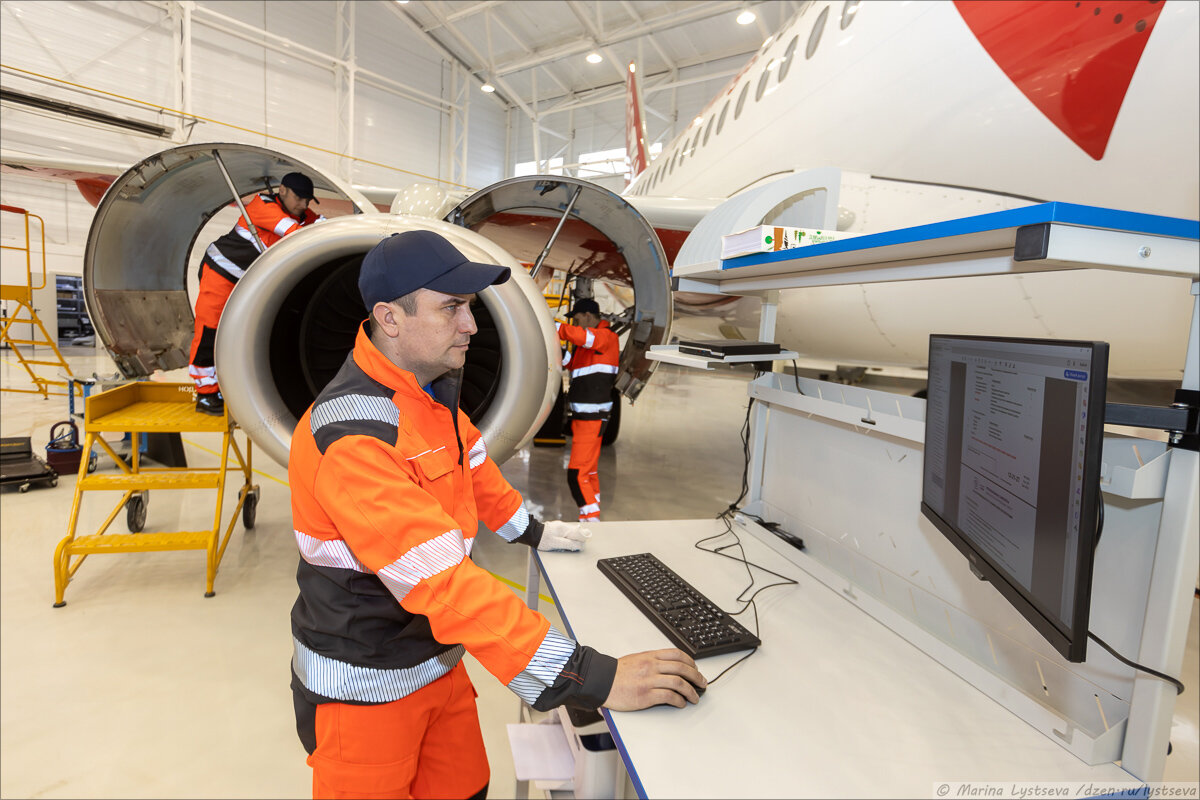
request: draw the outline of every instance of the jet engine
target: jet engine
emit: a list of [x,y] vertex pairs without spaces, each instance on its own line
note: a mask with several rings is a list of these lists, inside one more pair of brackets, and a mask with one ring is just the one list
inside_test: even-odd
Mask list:
[[114,181],[97,207],[84,258],[85,297],[99,337],[125,377],[140,378],[187,365],[194,322],[188,291],[189,258],[207,221],[238,198],[275,187],[286,172],[302,171],[313,179],[321,212],[331,218],[289,235],[261,255],[234,289],[219,324],[214,358],[229,413],[270,457],[285,465],[295,422],[342,364],[367,313],[357,292],[357,277],[363,256],[382,238],[420,227],[441,233],[470,259],[510,266],[512,280],[481,292],[473,309],[479,329],[468,352],[461,405],[486,437],[492,457],[501,463],[530,439],[546,418],[561,387],[560,352],[552,314],[526,266],[535,262],[525,254],[539,251],[548,270],[604,263],[608,278],[634,288],[635,303],[621,314],[630,333],[623,350],[618,385],[632,399],[649,377],[654,364],[644,358],[646,348],[669,337],[671,308],[667,261],[649,225],[617,195],[581,180],[543,176],[502,182],[475,194],[448,215],[457,224],[422,216],[381,213],[356,189],[289,156],[255,146],[225,143],[188,145],[159,153],[135,165]]

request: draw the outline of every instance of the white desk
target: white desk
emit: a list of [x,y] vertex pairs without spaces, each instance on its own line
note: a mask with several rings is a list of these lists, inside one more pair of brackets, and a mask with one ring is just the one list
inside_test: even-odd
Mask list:
[[[603,712],[640,797],[933,797],[940,781],[1050,781],[1131,782],[1131,776],[1113,764],[1090,767],[789,561],[814,564],[802,553],[784,558],[785,544],[768,545],[737,527],[750,560],[799,580],[799,585],[768,589],[757,598],[762,648],[711,686],[697,706],[655,708],[633,713]],[[613,656],[672,645],[594,565],[599,558],[641,552],[653,553],[727,611],[738,608],[735,598],[748,581],[743,565],[693,549],[692,542],[725,529],[715,520],[591,523],[594,534],[583,553],[536,553],[543,574],[572,637]],[[700,660],[701,672],[710,679],[743,654],[730,654]],[[760,586],[777,579],[756,570]],[[738,618],[753,630],[752,611]]]

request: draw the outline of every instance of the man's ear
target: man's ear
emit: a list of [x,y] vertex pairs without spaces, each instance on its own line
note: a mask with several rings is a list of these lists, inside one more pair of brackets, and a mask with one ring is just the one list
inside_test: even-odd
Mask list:
[[375,327],[389,337],[394,338],[399,335],[400,326],[399,319],[400,313],[396,307],[391,304],[382,301],[375,304],[370,313]]

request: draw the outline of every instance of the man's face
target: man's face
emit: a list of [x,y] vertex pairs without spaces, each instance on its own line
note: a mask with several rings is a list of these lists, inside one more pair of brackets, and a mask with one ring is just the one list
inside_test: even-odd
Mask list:
[[587,328],[594,328],[600,323],[600,316],[590,312],[582,312],[575,315],[575,324],[580,327]]
[[302,198],[286,186],[281,186],[279,192],[279,197],[286,211],[294,217],[302,218],[311,201],[307,199]]
[[400,333],[397,341],[402,368],[409,370],[423,384],[464,365],[470,337],[478,330],[470,306],[475,294],[462,295],[446,294],[426,289],[416,291],[417,313],[410,316],[397,304],[393,304]]

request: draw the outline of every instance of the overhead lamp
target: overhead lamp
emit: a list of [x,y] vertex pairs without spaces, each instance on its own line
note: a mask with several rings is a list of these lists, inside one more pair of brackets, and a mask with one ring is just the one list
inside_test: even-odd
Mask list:
[[747,25],[751,23],[756,19],[756,15],[753,11],[746,9],[736,17],[736,22],[741,25]]
[[489,83],[483,83],[480,88],[482,92],[488,93],[492,93],[496,91],[496,87]]
[[702,116],[696,116],[693,121],[692,127],[693,126],[694,127],[699,126],[702,122]]
[[592,64],[597,64],[602,62],[603,58],[599,53],[595,52],[590,52],[586,57],[587,61]]

